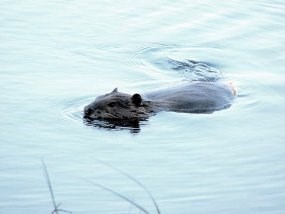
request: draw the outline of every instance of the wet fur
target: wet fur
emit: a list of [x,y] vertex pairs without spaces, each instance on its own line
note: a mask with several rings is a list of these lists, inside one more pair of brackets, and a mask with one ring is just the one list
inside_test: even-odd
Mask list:
[[182,84],[177,86],[148,93],[143,96],[139,94],[129,95],[131,94],[122,93],[115,89],[110,93],[98,97],[91,103],[85,107],[84,112],[85,117],[90,119],[107,120],[142,120],[147,118],[162,110],[169,111],[191,113],[210,113],[230,107],[236,94],[236,91],[231,83],[218,81],[216,82],[200,82],[196,81],[185,84]]
[[131,96],[131,95],[119,92],[116,88],[112,92],[101,96],[97,97],[95,101],[85,107],[84,111],[85,117],[94,119],[123,120],[132,120],[148,118],[149,116],[153,114],[157,111],[155,107],[151,102],[143,100],[138,100],[134,101],[132,98],[135,96],[141,96],[137,94]]

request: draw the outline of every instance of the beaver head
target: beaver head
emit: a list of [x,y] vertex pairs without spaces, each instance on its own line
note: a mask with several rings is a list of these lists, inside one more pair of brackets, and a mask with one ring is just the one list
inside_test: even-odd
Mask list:
[[85,118],[103,120],[124,120],[145,119],[155,113],[151,102],[143,100],[140,94],[129,95],[129,94],[119,92],[116,87],[112,92],[98,97],[91,103],[84,108],[84,114]]

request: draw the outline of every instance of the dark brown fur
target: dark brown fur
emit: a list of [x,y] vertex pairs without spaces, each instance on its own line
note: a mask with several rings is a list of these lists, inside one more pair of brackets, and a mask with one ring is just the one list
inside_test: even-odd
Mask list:
[[85,107],[84,111],[85,117],[96,119],[119,120],[145,119],[159,110],[149,101],[142,100],[141,96],[138,94],[131,95],[124,93],[118,92],[117,88],[110,93],[97,97],[95,101]]
[[91,103],[85,107],[84,112],[85,117],[90,119],[107,120],[123,120],[127,121],[134,120],[142,120],[147,118],[162,110],[189,113],[210,113],[230,107],[236,93],[235,89],[231,83],[217,82],[193,82],[166,89],[155,91],[147,94],[143,97],[139,94],[132,95],[124,93],[118,92],[117,88],[110,93],[97,97],[94,102]]

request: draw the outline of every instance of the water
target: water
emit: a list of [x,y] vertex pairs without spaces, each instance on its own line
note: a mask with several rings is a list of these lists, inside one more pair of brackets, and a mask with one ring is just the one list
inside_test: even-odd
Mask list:
[[[30,1],[4,1],[0,2],[0,101],[0,141],[0,213],[10,214],[21,213],[51,213],[53,209],[41,162],[44,158],[48,168],[57,203],[62,203],[61,208],[78,213],[142,213],[134,207],[114,195],[91,184],[87,179],[117,191],[140,204],[151,213],[156,213],[150,199],[139,186],[124,176],[97,161],[101,160],[132,175],[147,187],[155,197],[162,213],[177,213],[181,214],[198,213],[240,214],[265,213],[275,214],[284,212],[285,191],[284,100],[285,85],[284,66],[285,5],[283,1],[198,1],[120,1]],[[184,70],[172,69],[171,60],[181,61],[190,60],[203,62],[222,73],[223,77],[234,81],[238,88],[238,96],[232,108],[209,115],[201,115],[163,112],[142,123],[139,130],[135,133],[128,129],[112,130],[85,125],[82,120],[82,108],[97,96],[119,87],[120,91],[132,93],[149,91],[193,76]]]

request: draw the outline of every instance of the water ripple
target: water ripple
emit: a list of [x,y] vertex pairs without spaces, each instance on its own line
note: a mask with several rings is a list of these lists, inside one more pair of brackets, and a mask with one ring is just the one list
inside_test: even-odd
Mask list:
[[270,86],[259,82],[247,81],[243,80],[243,82],[239,83],[237,83],[237,96],[236,105],[233,106],[235,106],[241,111],[251,113],[253,114],[254,112],[259,111],[258,108],[273,108],[272,103],[274,103],[276,98],[277,98],[278,93]]
[[218,63],[212,59],[208,62],[209,61],[202,60],[197,56],[199,52],[209,52],[209,48],[185,47],[181,47],[177,45],[157,44],[146,44],[145,46],[141,47],[134,48],[130,51],[130,55],[142,64],[149,68],[144,71],[147,74],[153,76],[153,72],[155,71],[162,74],[166,74],[172,76],[180,76],[180,78],[186,79],[191,81],[195,80],[204,81],[214,81],[222,78],[222,74],[217,68]]
[[62,100],[62,101],[56,104],[56,109],[55,107],[56,112],[54,112],[53,117],[56,120],[65,121],[75,123],[82,123],[83,113],[84,106],[92,101],[94,98],[94,97],[87,96],[89,97],[84,97],[66,100]]

